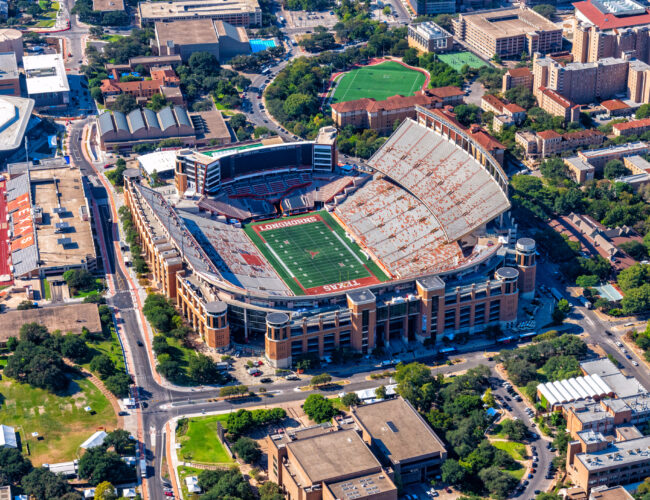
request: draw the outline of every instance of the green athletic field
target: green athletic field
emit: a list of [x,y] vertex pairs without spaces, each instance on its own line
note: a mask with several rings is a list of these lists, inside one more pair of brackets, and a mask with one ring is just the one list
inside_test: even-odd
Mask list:
[[472,68],[477,69],[488,65],[487,63],[471,52],[465,51],[459,52],[440,54],[439,53],[438,58],[450,66],[456,71],[460,71],[462,67],[466,64]]
[[362,98],[374,98],[378,100],[383,100],[391,96],[398,94],[410,96],[422,88],[425,81],[425,74],[407,68],[395,62],[390,61],[379,64],[355,69],[345,74],[340,78],[331,103],[351,101]]
[[[260,222],[247,225],[244,230],[292,291],[297,295],[323,293],[339,288],[329,289],[329,285],[357,280],[358,284],[367,285],[389,279],[373,261],[366,258],[357,244],[346,237],[344,231],[327,211],[320,211],[315,213]],[[312,217],[313,221],[291,226],[264,229],[269,226]]]

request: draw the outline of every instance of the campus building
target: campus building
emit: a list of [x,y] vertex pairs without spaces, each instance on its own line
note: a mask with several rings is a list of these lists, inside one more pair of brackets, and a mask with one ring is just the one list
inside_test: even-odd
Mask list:
[[16,54],[12,52],[0,53],[0,95],[8,95],[18,97],[22,96],[21,95],[19,75],[16,58]]
[[579,121],[580,110],[580,106],[567,99],[554,90],[542,86],[537,89],[537,95],[536,95],[539,107],[551,115],[560,117],[566,122],[575,122]]
[[63,60],[61,54],[42,54],[44,55],[23,56],[23,66],[25,71],[27,91],[29,97],[34,100],[36,108],[55,106],[68,106],[70,99],[70,90]]
[[502,92],[504,93],[509,89],[521,86],[529,90],[533,91],[533,75],[529,68],[525,67],[520,68],[511,68],[507,70],[503,77],[502,84]]
[[21,147],[24,143],[24,138],[34,105],[34,101],[31,99],[11,96],[12,95],[0,95],[0,159],[7,156]]
[[628,122],[616,123],[612,126],[612,129],[614,136],[640,135],[649,130],[650,130],[650,119],[646,118],[639,120],[633,120]]
[[[335,135],[325,129],[317,140],[219,151],[207,155],[187,150],[178,152],[176,168],[176,194],[163,194],[139,184],[138,172],[125,174],[125,201],[131,210],[154,281],[170,297],[211,349],[228,348],[233,337],[264,344],[266,360],[275,367],[287,367],[304,355],[324,356],[338,348],[368,353],[395,340],[438,343],[455,335],[476,335],[495,323],[507,327],[516,322],[519,299],[535,293],[535,240],[517,237],[508,213],[507,178],[493,156],[467,132],[442,116],[419,116],[417,123],[408,118],[369,161],[376,174],[338,170]],[[308,252],[311,258],[302,265],[313,266],[311,261],[330,252],[329,245],[339,248],[333,276],[319,282],[293,264],[283,238],[272,236],[276,230],[325,222],[322,233],[309,233],[324,240]],[[296,219],[271,219],[297,213],[306,214]],[[453,192],[454,205],[448,204],[448,193]],[[341,235],[329,240],[328,230]],[[263,236],[266,246],[255,243]]]
[[[455,13],[457,10],[457,4],[456,0],[408,0],[409,4],[417,16],[434,16],[443,13]],[[482,4],[485,0],[481,0]]]
[[209,52],[219,61],[226,61],[238,55],[243,55],[252,52],[245,27],[232,25],[227,22],[205,18],[200,19],[182,20],[155,23],[155,48],[158,55],[163,56],[179,54],[184,62],[188,61],[193,52]]
[[155,2],[139,2],[138,7],[139,21],[142,26],[150,25],[157,22],[170,22],[184,20],[211,19],[226,22],[234,26],[241,26],[245,28],[261,26],[262,20],[262,12],[257,0],[193,0],[179,0],[175,1]]
[[10,244],[10,256],[13,268],[13,275],[17,278],[30,278],[61,274],[69,269],[83,269],[94,271],[97,266],[95,248],[91,227],[91,218],[86,185],[78,168],[70,167],[61,159],[44,160],[37,166],[30,163],[16,163],[8,165],[9,178],[7,182],[4,202],[12,229]]
[[460,13],[458,17],[452,20],[455,36],[466,43],[473,50],[486,59],[490,59],[496,55],[500,57],[520,57],[523,51],[531,55],[537,52],[544,54],[561,50],[562,42],[562,29],[558,27],[547,19],[529,8],[521,7],[482,11],[469,14]]
[[394,481],[399,475],[399,481],[405,485],[425,480],[438,472],[447,455],[444,445],[435,433],[410,404],[401,397],[351,408],[351,418],[341,422],[291,430],[285,433],[266,437],[270,479],[277,483],[289,499],[331,500],[342,498],[361,498],[389,500],[398,498]]
[[579,151],[576,156],[564,159],[565,163],[569,169],[569,173],[576,182],[582,184],[588,180],[592,180],[595,173],[602,173],[607,162],[613,159],[623,160],[625,158],[630,156],[646,154],[648,150],[647,144],[643,142],[635,142],[606,148]]
[[17,63],[22,63],[23,53],[23,39],[22,32],[16,29],[10,28],[0,28],[0,53],[14,53],[16,58]]
[[100,88],[106,105],[113,103],[117,97],[122,94],[127,94],[133,96],[139,105],[145,104],[155,94],[161,94],[169,103],[179,106],[184,105],[184,100],[180,88],[180,80],[171,66],[151,68],[150,73],[151,79],[126,82],[121,82],[115,78],[102,80]]
[[532,131],[518,131],[515,135],[515,142],[520,146],[527,157],[533,159],[546,157],[560,154],[567,151],[571,151],[581,148],[587,148],[591,146],[597,146],[603,143],[605,136],[603,133],[597,130],[581,130],[560,134],[552,130],[547,130],[536,133]]
[[454,45],[453,36],[443,28],[433,22],[425,22],[417,24],[410,24],[408,27],[408,34],[407,39],[409,46],[423,52],[445,52],[453,49]]

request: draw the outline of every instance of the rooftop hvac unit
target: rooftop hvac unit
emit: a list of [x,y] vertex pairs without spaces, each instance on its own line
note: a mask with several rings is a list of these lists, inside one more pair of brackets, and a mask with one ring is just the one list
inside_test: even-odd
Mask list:
[[71,238],[67,237],[65,238],[61,238],[57,239],[57,243],[63,246],[71,244],[72,242]]
[[63,213],[65,213],[68,211],[63,207],[55,207],[53,210],[54,213],[59,215]]

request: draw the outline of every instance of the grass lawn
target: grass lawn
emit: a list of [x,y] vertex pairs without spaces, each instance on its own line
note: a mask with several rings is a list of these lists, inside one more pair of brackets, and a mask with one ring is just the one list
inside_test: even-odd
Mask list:
[[505,470],[506,473],[509,474],[518,480],[521,480],[523,477],[525,472],[525,468],[523,466],[519,468],[514,470]]
[[182,445],[179,451],[179,457],[183,460],[195,462],[212,464],[225,463],[233,463],[233,461],[224,447],[218,439],[216,423],[220,421],[225,428],[228,414],[222,414],[213,416],[192,418],[188,421],[187,429],[184,435],[177,436],[176,440]]
[[43,287],[44,297],[47,301],[51,299],[51,292],[50,285],[47,279],[43,279]]
[[477,69],[488,65],[487,63],[471,52],[465,51],[460,52],[448,53],[438,55],[438,58],[450,66],[456,71],[460,71],[462,67],[466,64],[472,68]]
[[84,298],[94,293],[103,291],[105,287],[104,286],[104,281],[100,278],[96,278],[95,281],[94,286],[85,291],[77,291],[72,297],[79,298]]
[[55,22],[54,18],[49,20],[42,20],[37,22],[34,26],[36,27],[43,28],[47,28],[54,27],[55,23]]
[[177,469],[178,476],[179,476],[182,494],[182,498],[190,498],[190,495],[186,485],[185,478],[189,476],[199,476],[203,469],[198,469],[186,466],[179,466]]
[[[120,344],[116,333],[111,326],[111,339],[98,342],[86,342],[91,352],[89,359],[100,354],[106,354],[115,364],[118,370],[122,371],[125,369],[124,360]],[[86,369],[90,370],[89,366],[90,362],[82,365]]]
[[525,459],[526,455],[525,445],[521,443],[517,442],[509,441],[492,441],[491,443],[494,447],[505,451],[515,460],[519,461]]
[[374,98],[379,101],[397,94],[408,96],[414,95],[416,91],[421,89],[425,81],[425,75],[420,72],[406,68],[397,62],[389,61],[377,65],[362,67],[351,71],[341,76],[333,96],[332,103],[345,102],[362,98]]
[[101,39],[110,43],[115,42],[124,37],[121,35],[112,34],[110,35],[103,35],[101,38]]
[[364,280],[364,284],[377,283],[389,279],[376,264],[365,257],[356,243],[347,239],[345,233],[332,216],[324,210],[306,215],[284,218],[246,225],[245,231],[261,252],[272,265],[285,282],[296,294],[328,292],[328,285],[355,280]]
[[[117,426],[117,419],[113,409],[109,402],[91,382],[82,377],[74,376],[66,393],[61,395],[55,395],[45,390],[34,388],[5,377],[0,382],[1,419],[3,424],[13,426],[20,432],[24,453],[28,444],[30,452],[29,457],[35,466],[45,463],[54,463],[73,460],[77,457],[78,448],[92,433],[101,428],[112,430]],[[83,411],[85,406],[93,407],[94,415]],[[42,440],[31,437],[32,432],[38,432]]]

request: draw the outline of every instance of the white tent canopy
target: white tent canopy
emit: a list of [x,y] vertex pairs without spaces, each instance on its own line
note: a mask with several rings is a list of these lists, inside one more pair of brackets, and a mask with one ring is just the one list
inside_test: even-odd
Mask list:
[[106,431],[97,431],[92,435],[85,441],[80,445],[81,448],[86,449],[94,448],[94,447],[102,445],[107,435]]

